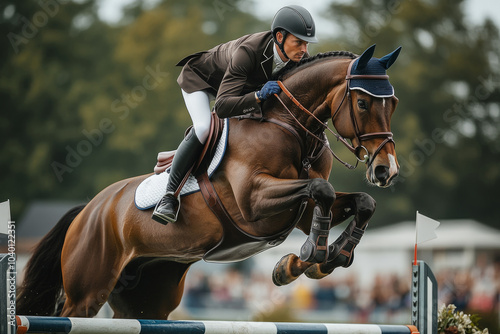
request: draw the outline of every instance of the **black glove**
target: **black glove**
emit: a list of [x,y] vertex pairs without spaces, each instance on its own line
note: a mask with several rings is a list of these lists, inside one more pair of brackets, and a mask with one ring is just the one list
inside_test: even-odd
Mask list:
[[278,84],[277,81],[267,81],[261,90],[256,92],[257,98],[261,101],[265,100],[272,95],[278,93],[282,90],[281,89]]

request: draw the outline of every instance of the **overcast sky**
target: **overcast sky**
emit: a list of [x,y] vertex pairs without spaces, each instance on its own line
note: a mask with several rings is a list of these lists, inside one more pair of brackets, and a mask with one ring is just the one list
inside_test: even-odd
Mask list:
[[[278,9],[286,5],[293,4],[301,5],[309,10],[317,23],[317,35],[327,35],[335,26],[331,24],[327,18],[323,18],[322,14],[331,1],[292,0],[254,0],[245,2],[247,10],[254,12],[262,16],[262,19],[267,19],[271,22],[272,18]],[[465,3],[465,12],[469,20],[475,23],[481,22],[485,17],[489,17],[494,20],[500,28],[500,0],[467,0]],[[134,1],[132,0],[100,0],[100,7],[99,14],[101,18],[109,22],[117,22],[120,18],[122,14],[121,8],[125,5]],[[144,0],[143,2],[147,4],[154,4],[158,0]],[[349,2],[349,0],[337,0],[337,2]]]

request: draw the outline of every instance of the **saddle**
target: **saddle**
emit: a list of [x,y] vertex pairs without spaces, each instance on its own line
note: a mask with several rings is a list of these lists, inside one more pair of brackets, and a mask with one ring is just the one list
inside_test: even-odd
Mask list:
[[[219,139],[221,137],[224,121],[218,117],[216,113],[211,113],[211,126],[208,138],[198,160],[189,171],[183,181],[179,188],[181,190],[189,174],[197,172],[203,164],[206,170],[208,164],[213,156]],[[154,173],[159,174],[163,172],[171,166],[176,150],[168,151],[158,153],[157,162],[154,168]],[[192,126],[189,126],[185,132],[185,136],[188,134]]]

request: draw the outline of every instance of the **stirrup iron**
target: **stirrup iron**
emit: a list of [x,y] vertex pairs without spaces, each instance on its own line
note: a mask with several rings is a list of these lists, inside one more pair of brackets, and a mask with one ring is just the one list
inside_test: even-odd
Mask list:
[[175,194],[169,191],[157,204],[152,215],[152,219],[164,225],[177,221],[179,210],[180,212],[180,195],[175,196]]

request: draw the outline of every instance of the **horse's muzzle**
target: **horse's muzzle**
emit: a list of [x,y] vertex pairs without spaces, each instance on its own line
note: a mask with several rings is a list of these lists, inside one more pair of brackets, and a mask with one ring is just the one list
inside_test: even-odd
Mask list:
[[366,177],[369,182],[377,186],[382,188],[389,187],[394,179],[398,176],[399,172],[399,168],[393,155],[388,154],[389,162],[389,166],[382,164],[373,164],[368,168]]

